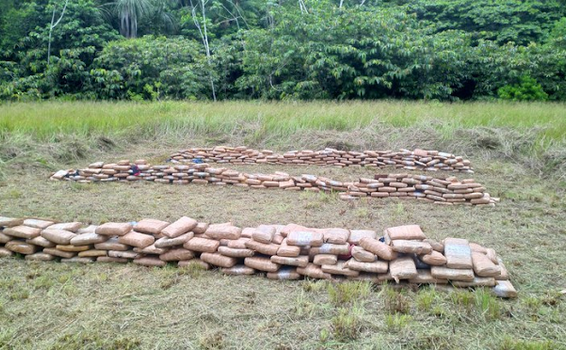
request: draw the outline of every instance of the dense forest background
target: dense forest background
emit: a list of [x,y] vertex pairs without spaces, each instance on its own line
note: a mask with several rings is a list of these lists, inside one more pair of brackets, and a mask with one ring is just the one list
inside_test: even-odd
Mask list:
[[177,99],[368,99],[391,98],[452,100],[485,99],[538,100],[566,100],[566,0],[263,0],[0,0],[0,100],[75,99],[118,99],[141,100]]

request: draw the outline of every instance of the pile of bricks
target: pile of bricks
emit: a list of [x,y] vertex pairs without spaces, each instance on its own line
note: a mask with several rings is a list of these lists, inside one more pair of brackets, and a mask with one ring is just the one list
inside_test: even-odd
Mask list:
[[332,148],[316,151],[311,150],[291,151],[282,154],[278,154],[270,150],[254,150],[244,146],[234,147],[219,146],[212,148],[193,148],[182,150],[171,155],[172,161],[182,163],[192,162],[195,158],[207,163],[253,164],[257,163],[295,165],[323,165],[345,167],[367,167],[382,168],[388,166],[410,170],[439,171],[437,170],[473,173],[470,161],[460,156],[434,150],[428,150],[416,149],[412,151],[404,149],[397,151],[386,150],[382,151],[373,151],[367,150],[362,152],[337,150]]
[[205,269],[216,268],[229,275],[265,275],[268,279],[289,280],[308,278],[335,280],[361,280],[374,282],[416,285],[428,284],[449,285],[456,287],[491,287],[496,295],[502,297],[516,297],[517,293],[509,279],[509,275],[501,259],[494,250],[460,238],[447,238],[441,242],[428,239],[417,224],[384,229],[382,237],[374,230],[352,230],[341,228],[316,229],[293,224],[283,225],[261,225],[257,227],[240,228],[230,223],[210,224],[183,217],[173,223],[152,219],[126,223],[109,223],[87,226],[79,222],[58,223],[48,220],[0,217],[0,257],[10,256],[16,253],[24,255],[26,260],[45,261],[54,260],[69,263],[90,263],[97,262],[132,263],[147,266],[164,266],[168,264],[183,266],[195,264]]

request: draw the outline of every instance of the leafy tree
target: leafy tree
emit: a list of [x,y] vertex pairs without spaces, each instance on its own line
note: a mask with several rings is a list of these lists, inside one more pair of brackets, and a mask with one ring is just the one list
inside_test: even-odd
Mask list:
[[0,96],[11,98],[23,98],[27,96],[41,98],[46,97],[59,96],[64,94],[79,95],[84,91],[89,91],[89,79],[87,67],[92,64],[97,52],[109,41],[117,38],[117,34],[104,22],[99,11],[92,0],[79,0],[69,1],[65,15],[58,26],[52,30],[52,51],[53,55],[51,65],[47,65],[48,48],[53,8],[62,9],[65,0],[57,0],[44,8],[42,13],[37,15],[47,20],[43,25],[37,27],[19,42],[13,59],[0,64],[4,72],[2,76],[10,75],[11,79],[5,81],[0,87]]
[[167,24],[172,25],[172,17],[166,12],[167,8],[164,0],[118,0],[104,4],[102,7],[111,16],[118,19],[120,34],[127,38],[136,38],[138,35],[138,26],[141,21],[148,18],[160,21]]
[[480,41],[478,45],[470,50],[466,64],[466,74],[476,82],[473,93],[473,98],[496,97],[498,89],[507,85],[517,84],[524,75],[534,78],[542,87],[552,100],[564,100],[566,96],[566,50],[558,50],[548,45],[540,45],[532,44],[528,46],[516,46],[512,44],[501,46],[489,41]]
[[246,33],[246,50],[243,57],[243,75],[236,84],[252,97],[277,98],[383,98],[388,96],[418,98],[448,98],[458,79],[457,53],[465,43],[458,33],[441,36],[430,35],[430,28],[426,27],[413,16],[394,8],[378,9],[339,8],[326,1],[306,2],[309,9],[308,15],[299,10],[291,11],[287,9],[276,14],[277,21],[272,28],[251,30]]
[[11,59],[20,41],[37,26],[43,26],[49,20],[50,16],[43,10],[49,1],[26,1],[4,0],[0,2],[0,57]]
[[164,97],[178,99],[201,99],[210,97],[210,86],[206,69],[207,63],[199,43],[181,38],[170,38],[146,36],[136,39],[115,41],[108,44],[101,53],[90,72],[97,97],[103,99],[154,99]]
[[495,41],[500,44],[514,42],[520,45],[526,45],[531,42],[539,42],[544,39],[546,34],[554,22],[564,14],[564,6],[555,0],[540,1],[526,0],[478,0],[474,1],[462,0],[416,0],[411,2],[410,8],[418,14],[419,18],[433,22],[436,26],[438,31],[457,29],[472,33],[475,41],[482,39]]

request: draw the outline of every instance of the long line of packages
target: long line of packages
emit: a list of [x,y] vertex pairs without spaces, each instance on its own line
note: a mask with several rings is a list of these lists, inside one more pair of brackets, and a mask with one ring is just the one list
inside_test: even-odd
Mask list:
[[491,287],[496,295],[502,297],[516,297],[517,292],[509,280],[509,274],[501,259],[494,250],[460,238],[447,238],[440,242],[428,239],[418,225],[411,225],[387,228],[381,236],[374,230],[352,230],[341,228],[310,228],[294,224],[282,225],[261,225],[257,227],[240,228],[230,223],[210,224],[183,217],[172,223],[153,219],[144,219],[138,222],[123,223],[113,222],[87,226],[79,222],[58,223],[49,220],[0,217],[0,257],[10,256],[16,253],[24,255],[26,260],[45,261],[55,260],[68,263],[91,263],[95,262],[132,263],[147,266],[164,266],[171,263],[180,266],[196,264],[206,269],[217,268],[227,275],[246,275],[261,274],[270,279],[291,280],[306,278],[336,280],[365,280],[378,283],[450,285],[456,287]]
[[377,150],[373,151],[369,150],[361,152],[340,150],[329,148],[317,151],[309,150],[291,151],[280,154],[270,150],[255,150],[244,146],[236,147],[219,146],[212,148],[193,148],[182,150],[170,156],[173,161],[183,163],[190,162],[194,159],[198,159],[208,163],[231,163],[252,164],[256,163],[306,165],[327,165],[343,167],[371,167],[380,168],[388,166],[410,170],[436,171],[440,170],[473,173],[470,161],[454,154],[432,150],[416,149],[412,151],[404,149],[398,151],[386,150],[381,151]]
[[82,183],[119,181],[120,182],[148,181],[169,184],[210,184],[220,186],[230,185],[260,189],[279,189],[291,191],[339,191],[341,199],[350,200],[362,197],[384,198],[391,197],[406,199],[415,199],[445,205],[494,205],[499,199],[491,196],[481,184],[472,179],[458,180],[455,176],[443,177],[436,177],[404,173],[375,175],[374,179],[361,178],[357,181],[339,181],[320,176],[306,174],[294,176],[284,172],[276,172],[272,174],[246,173],[222,167],[212,167],[206,163],[151,165],[144,160],[123,160],[116,163],[96,162],[83,169],[76,169],[61,170],[53,174],[50,178],[56,180],[77,181]]

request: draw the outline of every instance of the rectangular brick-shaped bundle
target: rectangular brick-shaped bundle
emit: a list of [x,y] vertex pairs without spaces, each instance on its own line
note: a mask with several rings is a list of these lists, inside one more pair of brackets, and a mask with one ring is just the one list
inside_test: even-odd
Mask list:
[[414,278],[409,279],[409,283],[420,284],[447,284],[449,280],[435,278],[432,274],[430,270],[417,269],[417,276],[413,277]]
[[311,231],[292,231],[287,237],[286,241],[288,245],[294,246],[307,247],[317,247],[322,246],[323,242],[323,235],[321,232]]
[[227,247],[235,249],[247,249],[246,245],[244,244],[249,241],[250,241],[250,238],[244,237],[242,237],[236,240],[227,240]]
[[78,222],[68,222],[66,223],[60,223],[54,224],[49,226],[50,229],[57,229],[69,231],[75,233],[77,233],[80,228],[82,227],[82,223]]
[[293,257],[285,257],[274,255],[275,256],[271,256],[270,260],[276,264],[285,265],[304,267],[308,265],[309,261],[309,257],[305,255],[301,256]]
[[300,279],[301,275],[296,271],[296,268],[295,268],[287,266],[282,268],[276,272],[268,272],[266,276],[267,276],[268,279],[279,280],[295,280]]
[[[286,237],[282,242],[276,253],[276,255],[284,257],[296,257],[300,255],[301,249],[300,247],[287,245]],[[317,248],[312,248],[315,249]]]
[[5,234],[0,231],[0,244],[4,244],[14,239],[14,237],[10,236]]
[[167,237],[172,238],[178,237],[191,231],[197,226],[198,222],[191,218],[184,216],[179,219],[161,230],[161,233]]
[[279,270],[280,265],[275,263],[270,260],[270,258],[264,257],[248,257],[244,259],[244,264],[249,267],[253,268],[260,271],[271,272],[275,272]]
[[416,240],[421,241],[427,238],[426,237],[418,225],[403,225],[405,226],[392,227],[385,230],[386,243],[388,243],[388,240],[394,241],[395,240]]
[[193,238],[194,234],[193,232],[188,232],[178,236],[172,237],[171,238],[167,236],[161,238],[155,241],[154,245],[158,248],[166,248],[176,246],[180,246],[192,238]]
[[142,257],[134,259],[133,262],[135,264],[152,267],[154,266],[158,267],[162,267],[166,265],[166,262],[156,257],[145,256],[147,257]]
[[10,227],[22,225],[24,221],[24,219],[18,218],[4,217],[0,216],[0,227]]
[[27,243],[36,245],[41,247],[48,248],[52,248],[56,246],[57,245],[53,242],[52,242],[41,236],[39,236],[32,239],[27,239],[26,242]]
[[57,244],[67,245],[70,244],[71,240],[77,236],[75,233],[68,231],[48,228],[41,231],[41,236],[50,241]]
[[119,223],[109,222],[99,226],[95,229],[95,233],[102,235],[111,236],[122,236],[131,231],[132,229],[132,225],[128,223]]
[[118,242],[124,244],[140,248],[144,248],[154,243],[155,239],[152,235],[145,234],[134,231],[130,231],[130,232],[118,238]]
[[53,221],[37,219],[25,219],[23,223],[25,225],[31,227],[42,229],[44,229],[54,224],[54,222]]
[[350,230],[350,234],[348,238],[347,242],[351,244],[360,244],[360,242],[363,238],[367,238],[376,239],[377,235],[376,231],[370,230]]
[[320,266],[310,263],[305,267],[303,268],[299,267],[296,271],[300,274],[307,277],[318,279],[331,279],[332,277],[330,273],[326,273],[322,270]]
[[338,259],[337,255],[329,254],[318,254],[314,256],[313,263],[317,265],[333,265],[337,263]]
[[472,261],[471,249],[467,240],[463,239],[453,238],[446,238],[444,241],[444,254],[447,260],[446,267],[456,269],[472,269],[473,266]]
[[258,242],[266,244],[270,244],[273,240],[276,231],[275,227],[268,225],[261,225],[251,233],[251,238],[254,240]]
[[118,238],[113,237],[111,238],[110,238],[106,241],[101,243],[97,243],[94,245],[96,250],[97,249],[106,250],[125,251],[129,249],[129,246],[118,242]]
[[322,246],[318,247],[314,247],[310,249],[310,251],[313,255],[320,254],[327,254],[344,255],[348,255],[350,251],[350,245],[347,243],[342,244],[338,244],[324,243]]
[[198,252],[207,252],[212,253],[216,251],[220,245],[220,241],[204,238],[198,237],[194,237],[189,240],[183,244],[183,247],[190,250]]
[[134,228],[137,232],[148,234],[156,235],[160,233],[165,227],[169,226],[169,222],[159,220],[151,219],[143,219],[136,224]]
[[227,246],[219,246],[218,248],[218,252],[223,255],[225,256],[237,258],[243,258],[253,256],[255,253],[255,251],[246,248],[242,249],[238,248],[231,248]]
[[446,264],[446,257],[441,253],[437,251],[434,250],[428,254],[422,255],[418,257],[425,263],[429,265],[436,266],[441,266]]
[[276,255],[279,250],[282,246],[272,243],[266,244],[258,242],[253,240],[250,240],[245,243],[246,248],[249,249],[253,250],[259,253],[267,255]]
[[472,252],[472,256],[473,268],[476,275],[480,277],[495,277],[501,275],[501,267],[493,263],[487,255],[480,252]]
[[345,261],[338,261],[336,264],[332,265],[322,265],[321,268],[323,272],[331,274],[349,276],[357,276],[361,273],[359,271],[353,270],[347,267]]
[[442,266],[431,266],[431,272],[432,276],[439,279],[445,279],[455,281],[474,281],[474,273],[472,269],[458,269],[450,268]]
[[386,261],[362,262],[360,262],[354,259],[351,259],[347,261],[345,266],[352,270],[367,272],[379,274],[377,273],[387,273],[389,266],[388,262]]
[[236,265],[238,261],[238,259],[232,257],[228,257],[220,254],[218,253],[202,253],[200,257],[201,260],[210,264],[221,267],[228,268],[232,267]]
[[506,298],[516,298],[517,296],[517,292],[514,287],[509,281],[505,280],[506,281],[497,280],[496,285],[493,289],[494,293],[499,297]]
[[393,250],[399,253],[412,253],[421,255],[422,254],[428,254],[432,252],[432,248],[430,244],[426,242],[410,240],[395,240],[391,242],[391,244]]
[[4,234],[10,236],[20,238],[28,239],[32,239],[40,235],[42,229],[21,225],[20,226],[16,226],[7,228],[2,231]]
[[175,248],[170,250],[169,250],[159,255],[159,258],[164,261],[180,261],[189,260],[193,259],[195,255],[192,251],[182,248]]
[[252,275],[256,273],[256,270],[252,268],[248,267],[244,265],[235,265],[235,266],[228,268],[221,268],[222,273],[229,275],[239,276],[240,275]]
[[21,241],[17,240],[14,240],[10,241],[5,244],[5,248],[13,252],[14,252],[26,255],[35,253],[37,250],[37,246]]
[[351,254],[354,259],[360,262],[373,262],[377,260],[377,255],[371,252],[366,250],[362,247],[358,246],[353,246],[351,250]]
[[338,244],[343,244],[347,243],[348,240],[350,235],[350,231],[346,229],[338,228],[327,228],[322,230],[321,230],[323,234],[323,238],[325,243]]
[[225,239],[235,240],[241,237],[241,228],[234,226],[230,223],[224,223],[222,224],[217,224],[209,225],[208,229],[205,232],[206,236],[216,240]]
[[401,257],[394,260],[389,263],[389,267],[390,273],[392,277],[398,284],[400,280],[408,280],[417,277],[417,271],[414,260],[410,257]]
[[376,239],[365,237],[360,241],[360,245],[366,250],[371,252],[376,255],[381,259],[390,261],[396,259],[398,255],[398,252],[393,251],[392,247],[381,242]]

